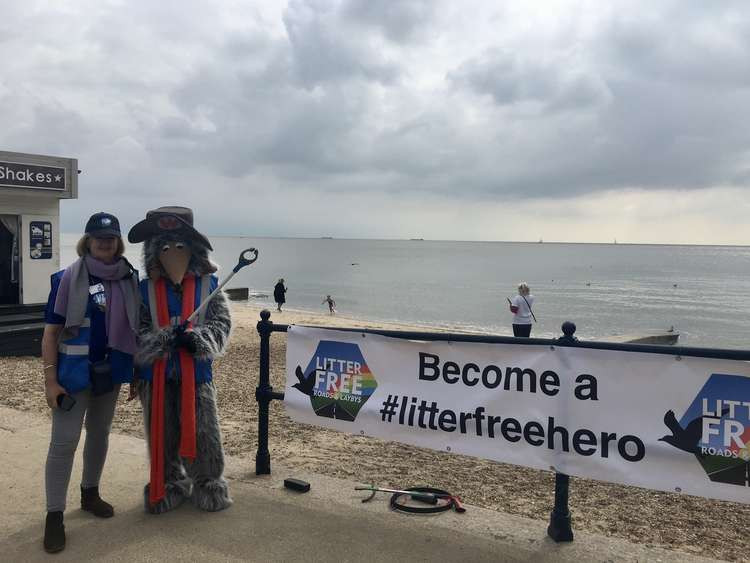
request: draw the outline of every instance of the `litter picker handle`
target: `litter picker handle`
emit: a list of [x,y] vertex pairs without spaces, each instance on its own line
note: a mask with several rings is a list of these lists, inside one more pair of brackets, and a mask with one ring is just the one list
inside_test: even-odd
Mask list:
[[[237,264],[229,275],[221,283],[193,312],[183,323],[184,327],[195,319],[198,315],[208,304],[234,276],[242,268],[255,262],[258,257],[258,250],[254,248],[249,248],[241,251]],[[247,257],[246,255],[252,255],[251,257]]]
[[362,490],[369,491],[372,493],[368,498],[362,500],[363,503],[372,500],[377,492],[384,492],[388,493],[408,495],[414,500],[434,505],[438,503],[438,496],[432,493],[427,492],[404,490],[398,490],[383,488],[379,488],[372,486],[361,487],[357,486],[354,490]]
[[450,498],[453,504],[454,510],[458,513],[462,513],[466,512],[466,510],[462,503],[460,498],[457,496],[452,496],[448,498]]

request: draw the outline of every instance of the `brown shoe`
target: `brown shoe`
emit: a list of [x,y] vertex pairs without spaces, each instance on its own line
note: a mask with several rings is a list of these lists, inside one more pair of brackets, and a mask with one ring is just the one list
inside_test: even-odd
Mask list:
[[96,517],[107,518],[114,516],[114,509],[110,504],[101,499],[99,495],[98,487],[85,488],[81,487],[81,508],[86,511],[93,513]]
[[63,519],[63,511],[55,511],[53,512],[48,512],[46,517],[44,539],[44,548],[47,553],[56,553],[61,551],[65,548],[66,540]]

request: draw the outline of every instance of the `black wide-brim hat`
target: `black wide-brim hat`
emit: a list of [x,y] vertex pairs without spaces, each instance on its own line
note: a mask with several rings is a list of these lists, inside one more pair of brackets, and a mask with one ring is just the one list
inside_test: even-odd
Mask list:
[[132,243],[138,243],[157,235],[167,233],[179,233],[187,239],[197,242],[211,250],[213,250],[211,245],[207,238],[193,227],[193,212],[190,208],[175,206],[167,206],[148,211],[145,219],[134,225],[128,233],[128,241]]

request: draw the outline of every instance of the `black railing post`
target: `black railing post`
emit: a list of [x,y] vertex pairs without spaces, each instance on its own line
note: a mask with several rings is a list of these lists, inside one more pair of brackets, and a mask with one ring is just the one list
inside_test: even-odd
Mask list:
[[566,542],[573,541],[574,537],[571,525],[571,515],[568,506],[569,484],[569,476],[561,473],[555,473],[555,496],[554,507],[550,517],[550,523],[547,530],[548,536],[556,542]]
[[258,447],[256,455],[256,475],[270,474],[270,453],[268,447],[268,428],[269,406],[273,389],[270,383],[270,336],[273,324],[270,320],[271,313],[267,309],[260,312],[261,321],[257,322],[257,330],[260,336],[260,354],[259,381],[256,391],[256,400],[258,404]]
[[[574,537],[571,525],[571,516],[568,504],[570,478],[567,474],[559,473],[555,473],[555,494],[554,507],[550,516],[550,523],[547,530],[548,536],[556,542],[566,542],[573,541]],[[573,336],[575,332],[576,328],[575,324],[567,320],[561,327],[564,334],[557,342],[563,345],[575,345],[577,339]]]

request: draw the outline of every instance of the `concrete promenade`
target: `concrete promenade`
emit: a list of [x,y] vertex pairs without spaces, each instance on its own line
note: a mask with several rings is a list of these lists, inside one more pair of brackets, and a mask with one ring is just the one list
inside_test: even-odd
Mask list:
[[[430,516],[408,515],[388,511],[388,495],[380,493],[371,503],[362,504],[352,482],[299,472],[292,474],[272,462],[272,476],[255,477],[253,459],[229,459],[227,473],[235,505],[220,513],[202,513],[187,503],[171,513],[155,516],[144,513],[142,506],[142,489],[148,474],[144,441],[123,435],[112,434],[108,461],[102,481],[102,495],[115,506],[115,518],[101,520],[79,510],[81,437],[68,497],[68,509],[65,515],[67,547],[61,554],[47,555],[42,548],[44,509],[44,464],[49,438],[49,421],[42,416],[0,407],[0,454],[3,460],[3,482],[7,485],[0,512],[0,561],[264,561],[537,561],[710,561],[682,553],[658,549],[576,531],[574,543],[557,545],[546,537],[546,523],[469,506],[466,514],[446,513]],[[283,478],[293,476],[310,481],[312,490],[304,495],[283,489]]]

